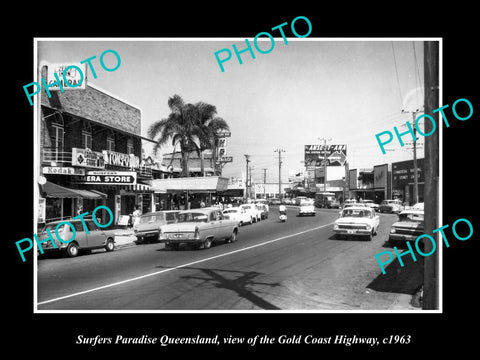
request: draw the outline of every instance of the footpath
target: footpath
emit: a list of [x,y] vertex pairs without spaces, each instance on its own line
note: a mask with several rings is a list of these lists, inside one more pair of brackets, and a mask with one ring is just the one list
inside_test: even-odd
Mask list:
[[115,235],[115,248],[117,249],[129,247],[131,246],[135,246],[136,237],[134,234],[133,228],[127,228],[125,229],[114,229]]

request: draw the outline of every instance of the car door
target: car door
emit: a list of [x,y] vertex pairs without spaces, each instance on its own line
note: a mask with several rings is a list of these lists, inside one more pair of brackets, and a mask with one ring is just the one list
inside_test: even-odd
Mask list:
[[106,236],[102,230],[97,227],[93,220],[88,220],[87,219],[86,224],[89,230],[89,234],[85,235],[87,236],[87,246],[90,248],[96,247],[100,247],[105,244],[106,238]]
[[84,248],[88,246],[87,243],[87,239],[85,230],[83,224],[79,221],[72,222],[72,223],[76,231],[75,240],[78,244],[79,248]]
[[372,213],[374,221],[374,226],[376,231],[378,230],[380,217],[379,216],[375,211],[375,210],[372,209]]

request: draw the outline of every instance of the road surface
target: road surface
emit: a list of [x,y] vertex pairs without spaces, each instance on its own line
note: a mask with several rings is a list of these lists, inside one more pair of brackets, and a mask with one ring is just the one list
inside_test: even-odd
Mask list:
[[405,267],[400,267],[397,261],[392,262],[383,276],[375,258],[376,253],[392,249],[387,240],[390,226],[396,219],[396,215],[380,214],[380,229],[371,242],[360,239],[338,240],[333,235],[333,222],[338,216],[338,209],[317,209],[315,217],[297,217],[297,209],[289,206],[287,223],[278,222],[276,206],[271,208],[269,219],[241,227],[236,243],[222,243],[207,249],[195,250],[186,248],[178,251],[167,250],[159,243],[133,246],[108,253],[102,250],[74,258],[52,257],[38,260],[38,310],[286,310],[420,310],[410,305],[412,296],[422,284],[422,258],[415,262],[404,257]]

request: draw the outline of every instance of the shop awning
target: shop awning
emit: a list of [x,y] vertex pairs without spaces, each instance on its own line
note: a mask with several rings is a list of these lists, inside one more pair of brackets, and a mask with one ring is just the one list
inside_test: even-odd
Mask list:
[[47,181],[44,185],[40,185],[41,192],[43,197],[54,198],[76,198],[95,199],[106,198],[107,195],[98,191],[94,190],[89,190],[73,189],[64,187]]
[[194,192],[220,192],[228,189],[228,178],[216,176],[211,176],[209,177],[186,177],[180,178],[158,179],[151,180],[151,190],[157,193],[174,192],[181,192],[185,191]]

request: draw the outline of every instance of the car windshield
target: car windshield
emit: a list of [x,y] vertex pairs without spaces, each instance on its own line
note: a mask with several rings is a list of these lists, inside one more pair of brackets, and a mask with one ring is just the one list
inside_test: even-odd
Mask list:
[[250,205],[244,205],[243,208],[248,209],[252,209],[252,206]]
[[239,211],[236,209],[231,209],[227,210],[224,210],[223,213],[226,214],[232,213],[236,213]]
[[140,219],[140,223],[145,223],[156,222],[164,224],[165,222],[165,218],[164,214],[145,214],[147,215],[142,215]]
[[408,213],[404,213],[399,215],[399,221],[406,222],[423,222],[424,220],[424,214]]
[[357,217],[361,218],[363,217],[368,218],[372,217],[372,212],[368,210],[352,209],[346,209],[342,211],[342,213],[341,217]]
[[182,213],[178,215],[178,222],[206,222],[208,221],[208,217],[206,214],[202,213],[192,213],[188,212],[190,213]]

